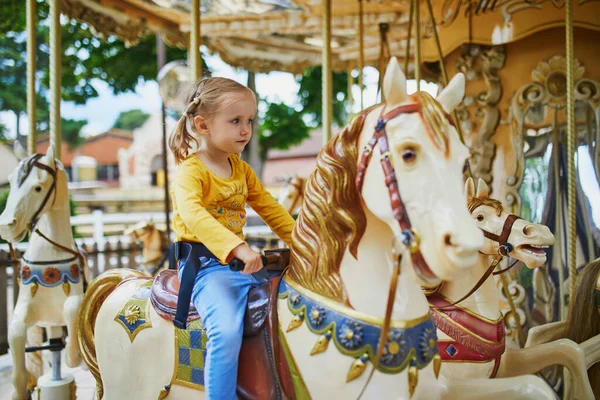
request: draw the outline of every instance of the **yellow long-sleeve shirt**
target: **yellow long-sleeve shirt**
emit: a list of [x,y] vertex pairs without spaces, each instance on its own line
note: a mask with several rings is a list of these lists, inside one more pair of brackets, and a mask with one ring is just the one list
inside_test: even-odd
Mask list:
[[171,194],[173,206],[173,227],[178,240],[201,242],[223,263],[229,262],[231,250],[244,242],[242,230],[246,222],[246,202],[250,205],[276,234],[287,244],[291,244],[291,235],[295,221],[264,187],[249,165],[233,153],[229,158],[232,168],[232,175],[228,178],[220,178],[207,168],[194,153],[180,164]]

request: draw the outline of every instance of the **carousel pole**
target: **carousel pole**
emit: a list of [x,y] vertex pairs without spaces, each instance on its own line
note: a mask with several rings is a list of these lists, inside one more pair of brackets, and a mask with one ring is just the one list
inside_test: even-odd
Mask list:
[[404,72],[406,76],[408,76],[408,72],[410,57],[410,46],[412,33],[412,29],[414,13],[414,1],[411,0],[410,5],[409,13],[408,30],[408,34],[406,44],[405,54],[404,67]]
[[576,267],[576,197],[575,155],[576,139],[575,112],[574,83],[574,53],[573,48],[574,44],[573,35],[573,0],[566,0],[565,6],[566,14],[566,47],[567,69],[567,141],[568,163],[568,188],[567,197],[569,231],[568,238],[568,256],[569,278],[569,286],[570,302],[574,300],[575,292],[576,276],[577,272]]
[[322,113],[323,135],[323,147],[327,144],[331,138],[332,134],[332,86],[331,39],[331,0],[322,0],[322,40],[323,44],[322,53]]
[[412,0],[415,5],[415,70],[416,90],[420,92],[421,64],[421,37],[420,14],[420,0]]
[[362,111],[364,108],[364,84],[363,80],[364,60],[364,7],[363,0],[358,0],[359,4],[359,62],[358,69],[359,67],[358,76],[358,82],[360,90],[360,107]]
[[[161,98],[161,114],[162,136],[162,157],[164,180],[164,201],[165,223],[165,232],[170,242],[170,217],[169,174],[167,146],[166,110],[164,103]],[[156,34],[157,71],[160,71],[166,63],[166,51],[165,44],[160,35],[161,34]]]
[[62,52],[61,48],[60,19],[60,0],[49,0],[50,28],[50,36],[49,40],[50,54],[50,63],[49,67],[50,71],[50,143],[54,150],[54,155],[56,159],[61,159],[61,123],[60,112],[61,90],[61,56]]
[[352,90],[354,83],[354,79],[352,75],[352,68],[348,68],[347,75],[347,97],[348,105],[350,112],[349,111],[350,116],[352,113],[352,109],[354,102],[353,93],[352,95]]
[[29,132],[27,142],[27,151],[28,155],[34,154],[36,150],[36,95],[35,86],[36,56],[36,27],[35,22],[36,4],[36,0],[27,0],[26,7],[27,47],[27,111],[29,122]]
[[190,68],[192,81],[194,82],[202,76],[202,67],[200,49],[201,41],[200,28],[201,30],[200,0],[191,0],[191,22],[190,45]]
[[[434,16],[433,9],[431,4],[431,0],[426,0],[428,10],[433,28],[434,37],[438,54],[442,75],[442,82],[445,87],[449,81],[447,71],[445,64],[438,32],[436,21]],[[456,109],[452,113],[452,117],[460,139],[463,144],[465,144],[462,129],[457,118]]]

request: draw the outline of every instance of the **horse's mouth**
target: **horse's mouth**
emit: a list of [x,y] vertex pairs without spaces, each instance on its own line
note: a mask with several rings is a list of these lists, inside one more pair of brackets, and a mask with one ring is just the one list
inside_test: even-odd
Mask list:
[[539,245],[523,244],[517,246],[517,249],[521,250],[526,253],[536,257],[546,257],[546,253],[545,249],[549,248],[551,246],[543,245]]
[[7,242],[14,243],[19,243],[26,237],[27,231],[26,229],[17,234],[15,234],[12,232],[8,235],[4,233],[1,235],[2,239],[6,240]]

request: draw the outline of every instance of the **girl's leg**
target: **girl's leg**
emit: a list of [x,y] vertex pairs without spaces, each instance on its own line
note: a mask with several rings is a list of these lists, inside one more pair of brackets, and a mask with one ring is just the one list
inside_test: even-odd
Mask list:
[[196,279],[192,299],[194,305],[198,311],[206,328],[208,338],[207,355],[205,362],[205,389],[208,400],[234,400],[236,396],[236,388],[239,352],[241,347],[243,332],[243,324],[249,289],[257,284],[257,280],[252,276],[232,271],[227,267],[213,260],[208,265],[203,259],[203,266]]

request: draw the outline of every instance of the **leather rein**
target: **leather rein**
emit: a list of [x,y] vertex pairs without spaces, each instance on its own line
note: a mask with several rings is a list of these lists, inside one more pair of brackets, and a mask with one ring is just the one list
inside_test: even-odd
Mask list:
[[[421,113],[421,103],[411,103],[398,106],[384,114],[385,107],[383,107],[374,132],[371,138],[363,150],[358,166],[356,178],[356,186],[358,193],[362,193],[365,173],[376,145],[380,146],[380,160],[384,174],[394,217],[401,229],[400,241],[409,250],[414,270],[419,277],[425,281],[430,281],[437,278],[426,262],[420,250],[420,236],[413,228],[399,190],[398,182],[392,162],[388,136],[386,130],[386,124],[391,120],[403,114]],[[400,263],[403,255],[394,251],[397,261],[394,266],[391,279],[384,321],[379,340],[376,355],[373,361],[374,366],[357,399],[362,397],[375,371],[378,367],[389,332],[398,279],[400,272]],[[451,125],[454,125],[452,118],[446,113],[446,117]]]
[[[27,227],[30,232],[34,232],[47,241],[56,247],[77,257],[79,260],[81,268],[83,268],[85,260],[81,253],[58,243],[49,238],[45,235],[36,227],[42,212],[52,195],[54,194],[52,206],[54,206],[56,199],[56,191],[57,169],[53,169],[49,166],[38,161],[43,156],[40,154],[36,154],[27,162],[30,164],[28,169],[25,174],[19,178],[19,187],[26,179],[34,166],[46,171],[52,178],[52,183],[40,206],[33,215]],[[17,257],[11,242],[8,242],[9,248],[12,259],[20,263],[21,259]],[[29,262],[35,265],[37,262]]]

